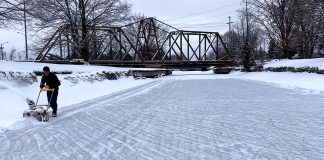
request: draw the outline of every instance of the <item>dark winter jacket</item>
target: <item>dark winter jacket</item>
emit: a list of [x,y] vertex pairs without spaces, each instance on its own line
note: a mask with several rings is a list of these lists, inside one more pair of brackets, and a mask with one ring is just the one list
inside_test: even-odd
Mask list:
[[59,80],[56,75],[50,72],[48,76],[44,75],[42,76],[41,80],[40,87],[43,88],[46,82],[46,86],[47,84],[51,89],[55,88],[57,90],[61,84]]

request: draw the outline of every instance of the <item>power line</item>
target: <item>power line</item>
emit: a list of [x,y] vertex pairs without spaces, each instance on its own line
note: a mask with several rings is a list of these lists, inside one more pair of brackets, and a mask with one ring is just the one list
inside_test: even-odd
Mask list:
[[[224,24],[225,19],[224,15],[218,15],[220,16],[215,16],[208,18],[200,18],[199,21],[205,21],[212,24],[219,24],[217,23],[222,24]],[[189,20],[191,21],[187,20],[183,21],[179,20],[181,21],[177,23],[167,23],[170,25],[175,25],[173,26],[186,24],[190,25],[192,24],[186,22],[191,22],[196,20]],[[210,22],[208,22],[212,19],[219,19],[218,21]],[[195,24],[199,24],[201,23],[197,23]],[[202,24],[204,24],[203,22]]]
[[189,17],[197,15],[206,13],[214,11],[220,9],[224,8],[237,4],[242,4],[240,3],[236,3],[238,2],[234,3],[233,3],[226,5],[216,8],[208,10],[195,13],[183,16],[170,19],[166,20],[162,20],[165,21],[171,21],[180,19]]
[[197,25],[212,24],[223,24],[226,22],[222,21],[216,21],[214,22],[209,20],[213,19],[211,18],[207,19],[201,19],[204,21],[199,22],[199,21],[196,23],[192,23],[193,21],[197,21],[195,20],[189,21],[185,21],[177,23],[171,23],[170,25],[174,26],[181,25]]
[[177,28],[182,27],[182,28],[185,27],[185,28],[192,27],[200,27],[213,26],[228,26],[225,24],[221,24],[217,25],[195,25],[189,26],[191,25],[185,26],[180,26]]
[[[201,23],[185,24],[188,25],[192,26],[203,25],[217,24],[223,24],[223,22],[217,21],[215,22]],[[184,25],[184,23],[179,23],[175,24],[169,24],[175,26],[180,25]]]
[[186,26],[178,27],[179,29],[194,28],[211,28],[220,27],[224,27],[228,25],[224,24],[222,25],[213,25],[199,26]]

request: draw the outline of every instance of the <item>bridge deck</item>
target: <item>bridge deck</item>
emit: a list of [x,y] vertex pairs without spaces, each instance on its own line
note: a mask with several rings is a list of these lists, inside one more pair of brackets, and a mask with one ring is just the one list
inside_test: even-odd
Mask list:
[[[119,67],[141,67],[146,68],[144,67],[157,68],[187,68],[185,67],[192,68],[204,68],[213,66],[218,67],[227,67],[236,66],[234,61],[232,60],[202,61],[148,61],[144,62],[138,61],[119,61],[99,60],[93,60],[89,62],[89,63],[93,65],[110,66]],[[49,60],[40,61],[43,63],[66,64],[77,64],[79,63],[69,61],[67,60],[61,61]]]

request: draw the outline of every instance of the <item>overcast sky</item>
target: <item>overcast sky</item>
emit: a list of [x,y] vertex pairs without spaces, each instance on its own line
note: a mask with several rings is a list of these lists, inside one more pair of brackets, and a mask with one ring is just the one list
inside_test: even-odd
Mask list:
[[[241,0],[126,0],[133,5],[133,12],[137,13],[141,13],[148,17],[155,17],[160,20],[177,28],[185,30],[213,31],[215,31],[222,33],[226,32],[229,29],[227,24],[229,20],[228,17],[231,16],[233,21],[237,21],[237,11],[241,6]],[[18,27],[17,30],[8,30],[0,29],[0,44],[6,42],[10,42],[3,45],[5,47],[5,51],[9,52],[12,47],[17,48],[21,53],[24,58],[24,36],[22,33],[24,32],[22,27]]]
[[126,0],[133,5],[133,11],[136,13],[142,13],[148,17],[155,17],[175,27],[180,29],[193,30],[200,30],[217,31],[222,33],[228,30],[228,25],[225,24],[229,21],[228,17],[231,16],[233,21],[236,20],[237,10],[240,8],[241,0],[178,0]]

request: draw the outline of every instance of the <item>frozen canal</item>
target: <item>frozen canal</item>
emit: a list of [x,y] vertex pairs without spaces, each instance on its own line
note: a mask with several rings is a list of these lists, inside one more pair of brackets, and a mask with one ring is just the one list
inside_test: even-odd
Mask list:
[[324,159],[324,95],[309,94],[253,82],[231,79],[223,80],[161,80],[127,91],[100,98],[77,105],[65,108],[59,113],[59,117],[50,119],[50,122],[43,124],[27,121],[25,127],[0,134],[0,159],[109,159],[143,160],[148,159],[156,160],[163,159],[175,160],[202,159],[218,160],[237,159],[292,159],[311,160]]

